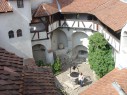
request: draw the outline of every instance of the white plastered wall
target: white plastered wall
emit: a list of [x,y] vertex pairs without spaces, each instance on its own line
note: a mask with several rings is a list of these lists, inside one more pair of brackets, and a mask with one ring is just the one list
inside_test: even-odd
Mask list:
[[126,24],[121,31],[121,35],[120,46],[120,52],[118,56],[116,58],[116,67],[121,68],[127,68],[127,24]]
[[51,50],[51,40],[50,39],[48,40],[34,41],[32,42],[32,46],[39,44],[43,45],[44,47],[45,45],[46,51],[45,50],[46,53],[46,59],[47,63],[53,63],[54,62],[53,53],[48,51]]
[[[57,55],[63,54],[67,54],[65,53],[69,50],[67,49],[71,49],[71,50],[77,46],[81,45],[87,47],[88,47],[88,36],[92,35],[93,34],[91,30],[87,30],[86,28],[86,30],[82,29],[71,29],[71,27],[68,31],[68,28],[60,28],[60,30],[59,29],[59,27],[57,30],[53,31],[53,35],[54,34],[52,38],[53,38],[52,41],[52,47],[54,48],[56,49],[54,49]],[[63,49],[59,50],[57,45],[55,44],[58,43],[57,36],[57,32],[55,31],[60,31],[62,30],[65,34],[66,34],[67,38],[65,36],[65,39],[67,39],[67,43],[68,43],[67,47],[66,47]],[[83,38],[80,37],[81,35],[82,37]],[[74,33],[74,38],[73,36]]]
[[[24,1],[24,8],[17,8],[17,4],[16,1],[10,1],[10,4],[13,8],[13,12],[9,13],[6,13],[0,14],[0,27],[1,25],[0,32],[1,33],[0,38],[1,43],[0,46],[2,47],[9,51],[10,51],[16,54],[21,57],[26,58],[31,58],[33,57],[32,52],[30,33],[30,29],[29,24],[31,20],[31,7],[30,2],[31,1],[28,0]],[[9,39],[8,34],[8,33],[10,30],[14,31],[14,38]],[[17,37],[16,31],[19,29],[23,30],[22,31],[22,37]]]

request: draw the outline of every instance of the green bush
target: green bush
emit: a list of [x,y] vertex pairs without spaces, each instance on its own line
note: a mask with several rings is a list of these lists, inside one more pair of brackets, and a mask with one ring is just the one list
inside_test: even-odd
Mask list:
[[61,70],[61,63],[59,58],[58,56],[52,65],[52,69],[54,74],[56,74],[60,72]]
[[38,67],[43,66],[51,66],[51,63],[47,63],[47,64],[42,61],[43,60],[39,60],[36,62]]
[[38,67],[43,66],[44,66],[44,62],[42,60],[38,60],[37,62],[37,66],[40,66]]
[[93,69],[97,75],[101,78],[102,77],[113,69],[115,64],[112,56],[112,49],[111,47],[105,39],[102,34],[101,34],[97,32],[95,33],[91,36],[89,38],[89,46],[88,59],[91,69]]

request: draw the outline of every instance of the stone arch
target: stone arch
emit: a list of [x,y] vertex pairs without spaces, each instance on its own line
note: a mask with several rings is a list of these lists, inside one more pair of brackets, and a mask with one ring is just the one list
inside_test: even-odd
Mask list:
[[51,38],[52,40],[52,50],[65,49],[67,46],[68,48],[68,43],[67,36],[64,31],[58,29],[54,31]]
[[45,64],[46,62],[46,50],[45,46],[40,44],[35,44],[37,45],[32,46],[33,56],[36,62],[40,60],[42,60]]
[[74,58],[78,58],[76,57],[81,58],[87,58],[88,54],[87,49],[88,48],[82,45],[79,45],[75,46],[72,50],[73,59]]
[[73,48],[77,46],[78,45],[83,45],[87,47],[88,47],[88,35],[86,33],[80,32],[76,32],[72,34],[72,46]]

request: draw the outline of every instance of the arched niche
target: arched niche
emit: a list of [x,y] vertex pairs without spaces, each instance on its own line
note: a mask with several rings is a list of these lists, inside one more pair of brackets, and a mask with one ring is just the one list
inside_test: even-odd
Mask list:
[[[83,45],[87,47],[88,41],[88,35],[86,33],[80,32],[76,32],[72,34],[72,46],[73,48],[77,46],[78,45]],[[87,45],[84,44],[85,42],[86,44]]]
[[87,47],[86,47],[82,45],[78,45],[72,49],[72,52],[73,58],[87,58],[88,54]]
[[32,48],[33,54],[33,56],[36,62],[40,60],[44,62],[45,64],[46,62],[46,49],[44,45],[38,44],[36,46],[35,44]]
[[68,42],[66,34],[61,30],[57,29],[58,30],[53,31],[53,33],[51,37],[52,41],[52,50],[57,50],[66,49],[64,48],[68,47]]

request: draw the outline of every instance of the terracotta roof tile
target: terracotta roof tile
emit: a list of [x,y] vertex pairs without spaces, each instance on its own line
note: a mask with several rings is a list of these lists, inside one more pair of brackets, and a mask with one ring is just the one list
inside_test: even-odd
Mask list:
[[36,65],[34,60],[32,59],[28,59],[24,61],[24,63],[27,65],[23,67],[23,59],[19,57],[12,53],[8,52],[4,49],[0,48],[0,95],[37,95],[61,95],[57,90],[56,85],[55,87],[55,82],[53,74],[50,67],[45,67],[41,68],[43,67],[38,68]]
[[[32,94],[35,95],[33,94],[41,95],[39,94],[50,95],[60,95],[55,86],[54,78],[53,74],[49,71],[45,71],[44,72],[43,67],[41,71],[36,68],[37,69],[33,68],[32,70],[28,70],[31,68],[28,68],[24,70],[24,89],[23,93],[24,95],[28,95]],[[49,69],[48,67],[47,69]]]
[[[20,70],[19,70],[20,72],[17,72],[17,69],[19,69],[19,66],[21,67],[21,63],[23,67],[23,63],[19,57],[18,57],[14,54],[8,52],[4,49],[0,48],[0,69],[1,67],[0,72],[0,81],[1,81],[0,83],[0,93],[2,93],[4,95],[17,95],[22,94],[18,91],[20,90],[20,85],[22,85],[20,81],[22,80],[21,78],[22,68],[20,68]],[[15,61],[18,61],[20,64],[13,65],[15,64]],[[3,80],[3,83],[1,83],[2,82]],[[17,60],[15,60],[16,58]]]
[[12,12],[12,8],[8,2],[8,0],[0,0],[0,13],[7,12]]
[[[115,31],[119,31],[118,30],[122,29],[122,28],[125,24],[127,19],[127,15],[125,14],[127,10],[127,4],[122,2],[119,0],[58,0],[59,3],[61,7],[62,13],[89,13],[94,15],[105,24]],[[57,5],[56,0],[53,0],[55,1],[51,4],[44,4],[40,5],[40,6],[37,11],[35,15],[35,17],[39,17],[47,15],[46,14],[46,12],[50,14],[49,15],[53,14],[57,12],[59,12],[58,9]],[[42,7],[43,5],[45,7],[45,11],[44,8]]]
[[58,7],[56,1],[57,0],[53,0],[53,2],[51,3],[46,4],[46,3],[41,4],[38,8],[34,16],[34,17],[38,17],[51,15],[56,13],[59,12]]
[[92,85],[87,89],[80,94],[81,95],[119,95],[119,94],[112,85],[113,82],[115,81],[121,86],[123,90],[127,93],[127,78],[126,73],[127,75],[127,69],[121,69],[123,70],[115,69],[109,73],[102,78]]

